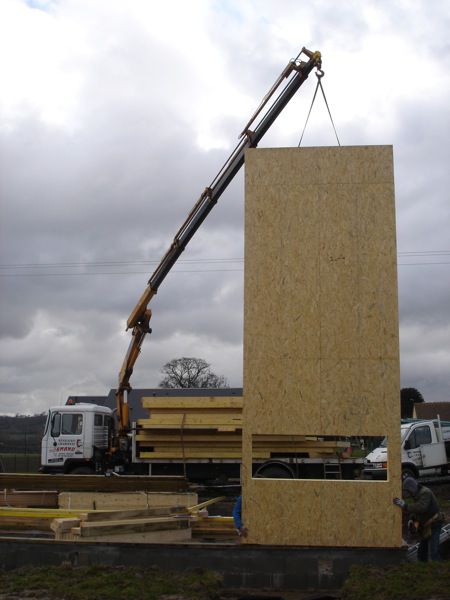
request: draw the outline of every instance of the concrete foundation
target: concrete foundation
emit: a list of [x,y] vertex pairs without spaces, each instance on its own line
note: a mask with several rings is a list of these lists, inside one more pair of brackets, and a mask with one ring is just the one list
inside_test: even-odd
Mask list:
[[397,549],[333,548],[322,549],[318,548],[240,545],[231,544],[150,544],[137,546],[132,544],[56,542],[49,540],[2,538],[0,542],[0,568],[7,569],[55,565],[87,566],[92,565],[158,567],[169,570],[182,571],[195,568],[202,568],[222,573],[225,588],[243,588],[252,590],[336,590],[341,586],[353,564],[391,565],[406,561],[406,551]]

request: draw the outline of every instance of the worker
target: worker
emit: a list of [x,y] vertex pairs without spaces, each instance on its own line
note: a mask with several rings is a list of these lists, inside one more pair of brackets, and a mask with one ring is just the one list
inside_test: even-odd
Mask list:
[[247,530],[242,521],[242,496],[239,496],[236,501],[233,508],[232,513],[233,518],[235,526],[237,532],[240,537],[247,537]]
[[400,498],[394,498],[393,502],[408,514],[410,518],[408,525],[409,530],[416,529],[420,539],[417,555],[418,560],[424,562],[428,560],[440,560],[439,551],[439,547],[441,530],[444,520],[435,496],[429,488],[422,485],[413,477],[406,477],[403,482],[403,496],[412,498],[413,502],[409,503]]

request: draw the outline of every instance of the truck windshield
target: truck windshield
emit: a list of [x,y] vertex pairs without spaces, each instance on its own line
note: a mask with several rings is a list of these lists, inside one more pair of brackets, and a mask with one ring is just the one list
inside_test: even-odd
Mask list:
[[54,438],[60,435],[82,435],[83,418],[83,414],[68,414],[54,413],[52,420],[52,425],[51,434]]

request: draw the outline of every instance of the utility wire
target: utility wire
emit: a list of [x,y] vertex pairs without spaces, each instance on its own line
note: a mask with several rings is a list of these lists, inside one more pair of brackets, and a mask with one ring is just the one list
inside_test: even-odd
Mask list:
[[[39,269],[62,268],[75,268],[84,267],[88,268],[116,266],[131,266],[156,264],[160,261],[157,259],[148,259],[146,260],[136,259],[127,261],[95,261],[63,262],[31,263],[16,263],[0,264],[0,269]],[[204,265],[211,264],[244,263],[244,257],[230,258],[189,259],[177,260],[178,264],[194,265],[197,264]],[[398,251],[397,256],[402,258],[413,257],[450,256],[450,250],[424,250],[422,251]],[[418,263],[421,264],[435,264],[433,263]],[[398,263],[402,265],[408,263]]]
[[[47,277],[77,277],[107,275],[148,275],[148,271],[96,271],[94,272],[78,272],[52,273],[46,272],[14,273],[8,272],[4,273],[0,273],[0,278],[9,277],[32,277],[36,278]],[[178,270],[171,271],[174,273],[201,273],[234,272],[243,272],[244,268],[239,268],[237,269],[200,269]],[[397,266],[429,266],[450,265],[450,262],[421,262],[417,263],[397,263]]]

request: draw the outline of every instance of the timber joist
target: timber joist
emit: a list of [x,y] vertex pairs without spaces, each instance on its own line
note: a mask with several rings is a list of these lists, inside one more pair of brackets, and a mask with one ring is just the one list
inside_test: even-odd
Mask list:
[[208,409],[218,410],[227,409],[237,409],[242,410],[243,404],[242,397],[230,396],[224,396],[214,397],[170,397],[166,398],[146,397],[142,397],[142,407],[154,410],[162,410],[166,411],[173,410],[178,411],[182,409],[190,410],[195,409],[201,409],[202,411]]
[[182,477],[172,477],[160,476],[156,477],[136,476],[118,476],[86,475],[64,475],[28,474],[6,474],[0,474],[0,490],[45,490],[68,491],[130,492],[134,491],[167,492],[185,491],[188,487],[188,482]]

